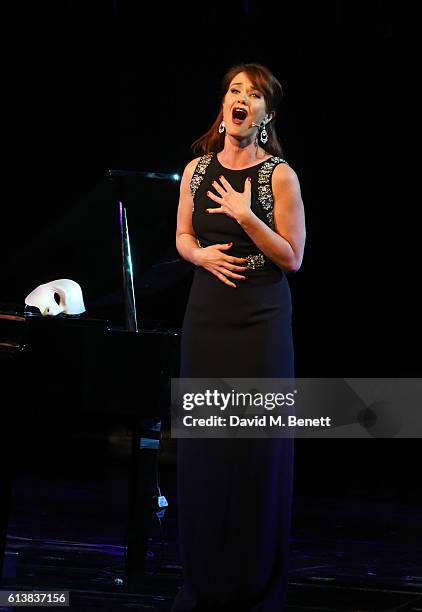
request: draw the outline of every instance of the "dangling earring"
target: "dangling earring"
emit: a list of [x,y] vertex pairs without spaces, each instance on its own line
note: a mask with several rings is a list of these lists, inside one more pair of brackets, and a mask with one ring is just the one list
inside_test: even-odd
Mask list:
[[220,134],[224,132],[225,128],[225,124],[223,119],[220,124],[218,130]]
[[266,130],[265,125],[264,126],[260,132],[260,139],[262,143],[262,144],[266,144],[268,140],[268,134]]
[[265,126],[271,120],[267,120],[263,119],[259,127],[259,137],[262,144],[266,144],[268,140],[268,133]]
[[268,134],[265,127],[266,125],[270,120],[265,121],[265,119],[264,118],[259,125],[253,122],[252,125],[253,126],[257,127],[258,129],[255,140],[255,145],[257,148],[258,144],[258,136],[262,144],[266,144],[268,140]]

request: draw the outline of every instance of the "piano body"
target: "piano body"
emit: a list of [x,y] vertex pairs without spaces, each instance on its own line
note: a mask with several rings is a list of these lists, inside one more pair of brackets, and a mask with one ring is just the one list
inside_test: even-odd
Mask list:
[[[144,574],[147,540],[157,496],[156,469],[163,420],[169,416],[171,376],[178,376],[180,328],[191,281],[192,266],[179,257],[174,245],[179,182],[171,175],[141,172],[110,171],[104,180],[62,219],[38,237],[38,241],[4,264],[3,285],[11,290],[0,302],[0,365],[2,373],[2,424],[0,466],[2,499],[0,519],[0,565],[3,558],[10,504],[14,461],[19,454],[22,462],[30,459],[31,440],[43,438],[46,445],[50,436],[57,436],[71,419],[82,422],[88,417],[101,420],[119,418],[131,431],[131,454],[128,499],[127,547],[125,572],[127,584],[139,584]],[[80,315],[42,316],[38,309],[24,306],[24,297],[38,285],[59,278],[71,278],[81,285],[87,312]]]

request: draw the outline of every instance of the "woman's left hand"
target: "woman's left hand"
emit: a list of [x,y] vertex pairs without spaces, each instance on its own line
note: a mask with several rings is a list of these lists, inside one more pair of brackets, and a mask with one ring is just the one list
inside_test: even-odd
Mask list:
[[239,222],[252,213],[251,208],[251,179],[248,177],[245,182],[245,187],[243,192],[239,192],[233,189],[229,182],[222,176],[218,177],[222,183],[222,187],[217,181],[213,181],[212,185],[216,191],[220,194],[220,197],[215,195],[211,191],[206,192],[208,197],[220,205],[220,208],[207,208],[206,211],[211,214],[219,213],[223,213]]

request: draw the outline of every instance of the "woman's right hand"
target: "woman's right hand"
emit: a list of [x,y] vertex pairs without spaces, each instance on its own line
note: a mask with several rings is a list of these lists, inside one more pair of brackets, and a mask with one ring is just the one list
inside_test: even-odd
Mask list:
[[226,277],[242,280],[246,280],[247,277],[236,273],[240,273],[249,268],[245,264],[247,258],[239,258],[225,254],[224,251],[230,249],[233,243],[226,244],[216,244],[205,247],[201,247],[197,252],[196,263],[209,271],[226,284],[235,288],[237,286]]

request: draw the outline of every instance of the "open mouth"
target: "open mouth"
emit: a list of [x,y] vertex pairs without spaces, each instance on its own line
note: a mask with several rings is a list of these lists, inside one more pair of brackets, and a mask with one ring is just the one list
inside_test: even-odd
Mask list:
[[232,112],[232,118],[234,123],[239,125],[243,123],[247,116],[247,111],[244,109],[239,108],[235,108]]

